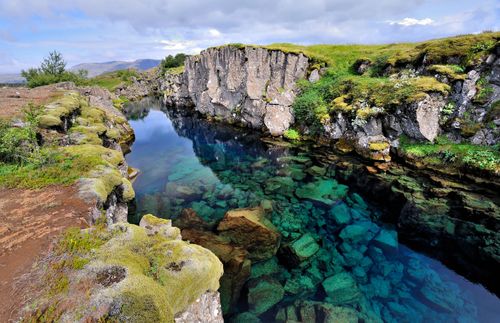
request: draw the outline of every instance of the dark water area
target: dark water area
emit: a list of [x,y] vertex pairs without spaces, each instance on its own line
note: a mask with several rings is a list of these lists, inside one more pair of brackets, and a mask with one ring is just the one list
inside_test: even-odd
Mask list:
[[[259,206],[266,200],[274,206],[269,219],[282,235],[282,244],[290,242],[304,246],[301,250],[305,259],[293,266],[276,257],[252,265],[249,288],[245,288],[238,306],[226,318],[231,321],[254,322],[257,316],[262,322],[273,322],[307,310],[307,301],[313,301],[327,311],[338,311],[339,307],[352,309],[369,322],[500,322],[500,299],[480,285],[472,283],[438,261],[415,251],[398,242],[397,233],[391,225],[376,220],[384,216],[351,187],[340,179],[336,166],[339,158],[322,158],[304,148],[267,144],[255,133],[208,121],[199,117],[168,109],[155,100],[147,100],[127,106],[127,114],[137,137],[131,151],[126,157],[130,166],[140,169],[141,173],[134,183],[136,193],[135,210],[129,216],[129,222],[138,223],[143,214],[151,213],[162,217],[176,219],[184,208],[192,208],[207,222],[218,222],[229,209]],[[252,313],[248,312],[247,292],[260,296],[258,300],[253,299]]]

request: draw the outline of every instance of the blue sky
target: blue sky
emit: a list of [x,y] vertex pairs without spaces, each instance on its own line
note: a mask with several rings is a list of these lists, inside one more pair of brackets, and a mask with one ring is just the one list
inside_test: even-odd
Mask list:
[[490,0],[379,0],[375,1],[357,0],[251,0],[147,0],[138,1],[72,0],[0,0],[0,73],[14,73],[32,66],[37,66],[43,57],[53,50],[61,51],[69,66],[86,62],[100,62],[114,60],[132,60],[140,58],[162,58],[166,55],[179,52],[196,53],[207,47],[232,42],[263,44],[278,42],[291,42],[303,44],[324,43],[387,43],[403,41],[416,41],[452,35],[500,29],[500,1]]

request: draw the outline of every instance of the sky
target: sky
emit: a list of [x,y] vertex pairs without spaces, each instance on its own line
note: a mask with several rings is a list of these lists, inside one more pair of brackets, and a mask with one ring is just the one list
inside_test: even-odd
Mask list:
[[162,58],[167,55],[181,52],[194,54],[207,47],[229,43],[269,44],[279,42],[289,42],[301,44],[330,43],[342,44],[363,43],[386,43],[416,41],[468,33],[476,33],[486,30],[500,31],[500,1],[494,0],[281,0],[126,0],[116,1],[94,0],[0,0],[0,74],[13,73],[35,66],[53,49],[62,53],[69,66],[89,62],[103,62],[115,60],[133,60],[141,58]]

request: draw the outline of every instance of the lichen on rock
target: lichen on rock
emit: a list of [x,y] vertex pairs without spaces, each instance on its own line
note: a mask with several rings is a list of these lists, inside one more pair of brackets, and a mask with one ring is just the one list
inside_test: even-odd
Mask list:
[[[62,319],[66,321],[81,322],[89,320],[112,320],[132,322],[173,322],[176,315],[182,317],[185,310],[208,291],[216,292],[219,287],[219,279],[223,273],[222,264],[215,255],[206,249],[175,238],[168,237],[161,233],[153,233],[142,227],[125,223],[112,225],[109,229],[96,227],[75,233],[69,238],[63,238],[58,246],[56,259],[68,259],[57,266],[49,266],[47,275],[53,275],[53,270],[64,276],[68,287],[58,291],[52,288],[53,282],[49,283],[47,293],[38,299],[33,306],[36,310],[29,311],[27,317],[47,318],[51,315],[56,315],[53,319]],[[155,223],[166,224],[162,220],[149,215],[149,224]],[[220,317],[220,307],[212,312],[216,317]],[[74,266],[75,262],[76,258],[82,265]],[[55,314],[50,309],[55,310]]]

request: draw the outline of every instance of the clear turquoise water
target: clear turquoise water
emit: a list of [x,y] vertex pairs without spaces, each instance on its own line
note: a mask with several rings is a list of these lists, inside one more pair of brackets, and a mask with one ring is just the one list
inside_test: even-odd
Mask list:
[[[276,258],[253,265],[251,279],[258,281],[268,279],[285,291],[284,298],[268,310],[258,315],[263,322],[274,322],[278,311],[300,300],[311,300],[354,308],[371,321],[398,322],[500,322],[500,300],[480,285],[474,284],[437,261],[397,243],[397,235],[391,226],[373,222],[381,213],[369,205],[352,188],[336,182],[335,161],[318,160],[305,152],[285,147],[268,146],[253,134],[227,126],[210,123],[195,117],[182,117],[179,113],[160,111],[161,105],[153,101],[144,101],[128,108],[132,113],[130,122],[135,131],[136,140],[126,158],[129,164],[142,172],[135,182],[137,212],[130,215],[130,221],[138,223],[141,214],[152,213],[169,218],[175,218],[183,208],[191,207],[207,221],[220,220],[228,209],[257,206],[263,200],[270,200],[275,205],[271,220],[281,232],[284,241],[290,241],[306,234],[314,239],[320,248],[314,255],[293,268]],[[333,185],[336,190],[344,192],[339,200],[332,204],[298,198],[295,192],[311,183],[318,185]],[[346,281],[349,288],[326,293],[322,283],[329,276],[337,283]],[[227,319],[243,318],[237,315],[248,311],[244,292],[238,309]],[[269,292],[269,299],[274,298],[273,293]]]

